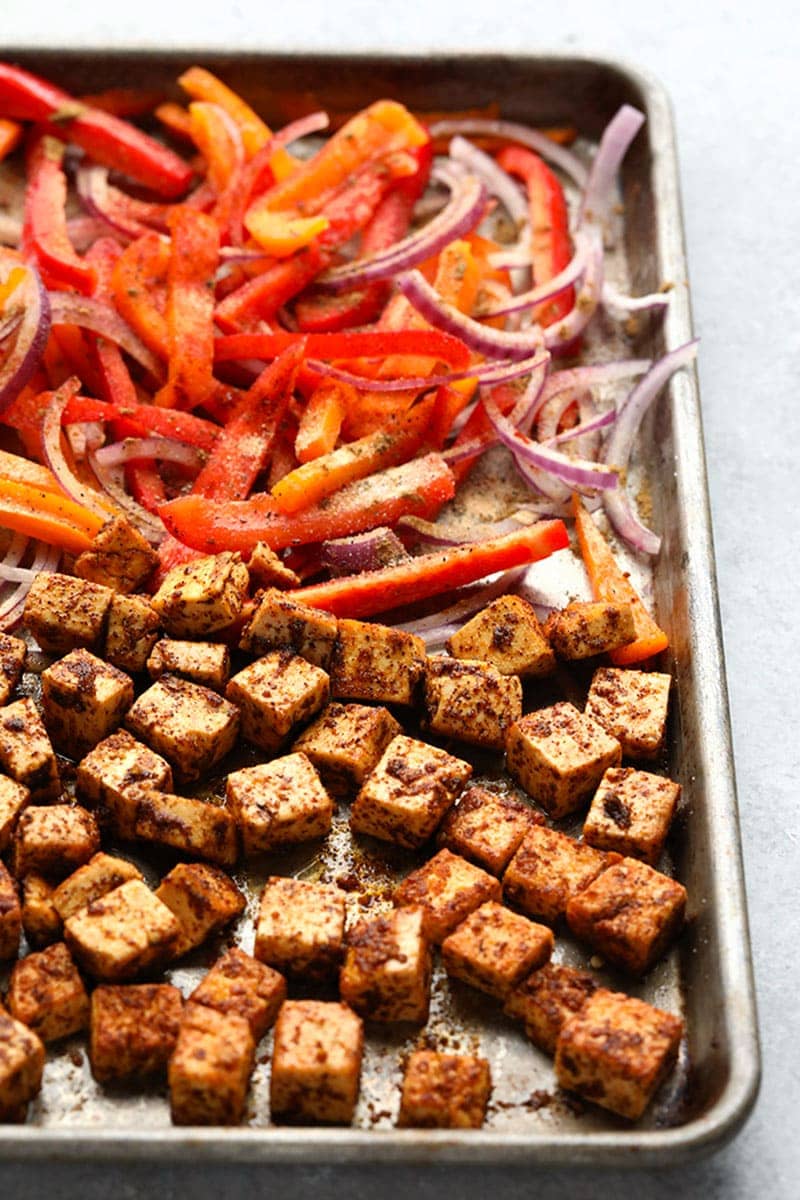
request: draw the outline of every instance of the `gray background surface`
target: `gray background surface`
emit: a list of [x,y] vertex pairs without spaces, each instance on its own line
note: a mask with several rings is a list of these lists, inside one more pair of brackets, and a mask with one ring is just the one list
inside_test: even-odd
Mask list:
[[763,1045],[764,1079],[756,1111],[737,1140],[711,1160],[688,1168],[646,1173],[408,1168],[198,1168],[192,1172],[122,1167],[100,1178],[86,1167],[0,1167],[0,1191],[16,1197],[136,1198],[157,1193],[162,1199],[275,1194],[286,1200],[312,1196],[387,1197],[485,1196],[620,1200],[636,1197],[702,1196],[708,1200],[786,1200],[800,1196],[800,1086],[797,868],[800,803],[793,786],[800,764],[793,671],[798,663],[798,420],[800,348],[800,295],[797,282],[800,176],[796,128],[800,42],[796,6],[776,1],[749,6],[682,0],[663,6],[625,0],[552,0],[547,5],[526,0],[406,0],[378,5],[364,0],[297,0],[283,4],[195,0],[188,6],[145,0],[122,6],[97,0],[16,4],[3,0],[0,11],[5,44],[232,46],[251,49],[343,49],[560,51],[618,57],[661,78],[675,107],[696,328],[702,339],[700,372]]

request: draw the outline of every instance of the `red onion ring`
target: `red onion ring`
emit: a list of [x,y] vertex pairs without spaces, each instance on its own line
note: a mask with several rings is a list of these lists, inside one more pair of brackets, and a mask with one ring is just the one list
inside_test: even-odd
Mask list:
[[617,415],[615,409],[607,409],[567,430],[553,438],[553,444],[558,445],[565,443],[607,427],[614,423]]
[[524,566],[511,569],[483,584],[471,585],[469,589],[462,589],[467,593],[451,605],[439,611],[411,622],[394,624],[393,628],[416,633],[424,637],[440,631],[446,626],[459,624],[498,596],[510,591],[524,576],[528,568]]
[[124,485],[124,467],[107,467],[98,461],[97,452],[88,452],[88,462],[100,485],[110,498],[124,513],[133,526],[154,546],[159,546],[166,536],[166,531],[161,520],[149,512],[131,497],[127,492]]
[[544,330],[544,344],[554,353],[562,352],[568,349],[590,322],[600,302],[604,276],[604,252],[602,239],[598,234],[590,239],[586,246],[586,265],[582,284],[576,291],[574,306],[566,316]]
[[89,249],[98,238],[108,236],[108,223],[91,215],[81,215],[69,219],[67,223],[67,234],[74,249],[79,253],[83,253]]
[[77,422],[63,425],[74,459],[79,460],[85,459],[89,450],[96,449],[103,445],[105,438],[105,427],[103,422]]
[[612,198],[613,186],[622,162],[628,149],[645,120],[644,114],[627,104],[621,107],[604,130],[590,170],[578,218],[578,228],[589,223],[600,228],[607,217]]
[[[20,583],[0,604],[0,629],[4,631],[10,630],[23,618],[25,603],[32,581],[26,581]],[[32,576],[46,572],[50,573],[56,570],[59,564],[61,552],[58,548],[47,545],[42,542],[38,542],[35,556],[30,568]]]
[[637,297],[633,297],[622,293],[607,281],[603,285],[601,297],[601,303],[611,317],[619,320],[640,312],[658,311],[662,312],[669,306],[670,298],[666,292],[659,292]]
[[153,227],[139,221],[114,200],[120,193],[109,184],[109,172],[107,168],[93,163],[84,163],[79,168],[76,175],[76,188],[80,199],[86,211],[120,236],[130,241],[153,231]]
[[376,570],[409,557],[403,544],[394,532],[388,527],[378,527],[367,532],[324,542],[321,548],[321,565],[325,567],[335,576],[355,575],[367,571]]
[[52,324],[74,324],[107,338],[127,353],[151,375],[160,380],[163,376],[163,366],[111,306],[90,297],[79,296],[73,293],[51,292],[49,296]]
[[43,415],[41,429],[41,438],[46,464],[50,468],[63,492],[71,499],[89,510],[105,522],[111,515],[108,504],[91,488],[81,482],[74,473],[66,460],[61,446],[63,413],[69,401],[80,389],[80,381],[74,377],[65,382],[54,394]]
[[319,373],[350,384],[360,390],[379,392],[417,391],[450,384],[465,379],[476,379],[479,384],[488,386],[505,382],[524,376],[539,366],[543,361],[541,353],[515,361],[504,361],[481,364],[473,368],[448,374],[413,377],[400,377],[393,379],[376,379],[354,374],[332,364],[309,359],[306,366]]
[[[51,320],[51,308],[47,294],[37,270],[25,263],[26,278],[19,284],[6,303],[6,317],[16,316],[19,307],[21,319],[17,328],[14,344],[5,356],[0,369],[0,414],[10,406],[30,378],[40,361],[49,335]],[[0,250],[0,281],[5,282],[12,270],[23,266],[17,256],[7,251]]]
[[538,131],[514,122],[481,118],[465,118],[461,119],[446,119],[433,123],[429,129],[432,138],[441,139],[458,135],[494,138],[526,146],[559,167],[582,189],[587,182],[587,171],[580,159],[573,153]]
[[542,395],[542,404],[546,402],[561,391],[576,388],[588,388],[616,382],[623,379],[646,373],[652,365],[652,361],[648,359],[629,359],[595,365],[572,368],[551,373],[545,382]]
[[95,459],[103,468],[120,466],[132,461],[155,460],[174,462],[198,471],[206,460],[206,455],[197,448],[171,438],[156,436],[136,438],[132,437],[94,449]]
[[586,274],[589,258],[589,245],[585,236],[578,234],[575,239],[575,254],[565,268],[550,280],[526,292],[518,293],[498,306],[481,313],[481,317],[492,317],[510,314],[534,306],[551,299],[565,291]]

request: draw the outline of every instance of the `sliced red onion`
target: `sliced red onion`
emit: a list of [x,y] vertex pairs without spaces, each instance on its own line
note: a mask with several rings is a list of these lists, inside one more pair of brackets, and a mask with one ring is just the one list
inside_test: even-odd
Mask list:
[[50,573],[56,570],[59,564],[61,552],[58,548],[50,546],[42,542],[36,542],[36,553],[30,568],[31,579],[22,581],[17,586],[0,604],[0,630],[7,631],[11,629],[23,618],[26,599],[32,582],[36,575],[46,572]]
[[599,413],[556,436],[552,441],[557,445],[565,443],[607,427],[614,423],[616,419],[616,411],[612,408]]
[[524,145],[560,168],[581,188],[586,184],[587,176],[586,168],[575,154],[538,131],[514,122],[480,118],[463,118],[438,121],[431,125],[429,131],[434,140],[461,135],[467,137],[474,136],[492,138]]
[[107,338],[127,353],[149,373],[158,379],[163,378],[163,366],[114,309],[98,300],[70,293],[52,292],[49,296],[52,324],[74,324]]
[[[51,320],[51,310],[49,300],[38,273],[32,266],[25,264],[25,277],[6,302],[4,317],[11,318],[21,314],[13,346],[5,355],[0,370],[0,414],[8,408],[28,381],[39,363],[49,335]],[[0,282],[5,282],[12,270],[21,268],[20,260],[10,252],[0,250]]]
[[108,235],[108,226],[106,222],[90,215],[81,215],[69,219],[67,223],[67,232],[70,242],[75,250],[80,253],[84,253],[100,238]]
[[17,568],[24,557],[28,546],[29,540],[27,536],[19,532],[15,532],[12,536],[4,557],[0,562],[0,566],[9,569]]
[[605,129],[591,167],[578,218],[578,227],[591,223],[600,228],[606,220],[611,203],[614,183],[623,160],[628,149],[645,120],[644,114],[627,104],[621,107]]
[[99,448],[105,442],[105,428],[103,422],[80,422],[63,425],[74,459],[79,460],[85,459],[88,451]]
[[124,466],[105,466],[98,461],[98,452],[89,452],[88,460],[92,470],[104,491],[118,508],[122,510],[128,519],[151,544],[157,546],[165,539],[166,531],[160,519],[149,512],[130,496],[124,487]]
[[24,313],[20,311],[12,314],[0,322],[0,343],[4,342],[14,333],[18,330],[22,323]]
[[94,490],[79,480],[67,462],[62,449],[62,416],[68,402],[80,389],[80,382],[74,377],[65,382],[54,394],[44,413],[41,430],[41,437],[46,463],[54,475],[63,492],[71,499],[89,510],[104,521],[108,520],[110,515],[109,506]]
[[520,238],[528,223],[528,204],[520,188],[511,176],[499,166],[493,158],[460,136],[455,136],[450,145],[450,159],[461,163],[468,171],[482,180],[490,194],[496,196],[501,202],[514,224]]
[[444,524],[431,522],[412,516],[405,516],[398,520],[396,528],[403,533],[412,534],[416,542],[439,547],[451,547],[468,543],[477,543],[517,531],[529,522],[523,519],[519,520],[514,516],[476,526],[467,527],[456,530],[450,529]]
[[332,364],[314,360],[307,360],[307,366],[316,372],[350,384],[361,390],[380,392],[414,391],[446,385],[466,379],[476,379],[479,384],[487,386],[507,382],[525,375],[538,368],[547,361],[541,352],[527,358],[509,362],[495,362],[479,365],[473,368],[447,374],[415,377],[399,377],[392,379],[371,378],[354,374]]
[[557,296],[573,285],[586,274],[589,263],[591,242],[586,237],[578,234],[575,240],[575,254],[565,268],[550,280],[526,292],[515,294],[508,301],[480,314],[485,317],[501,316],[536,306]]
[[403,544],[394,532],[387,527],[379,527],[365,533],[327,541],[322,544],[321,557],[321,565],[326,568],[335,576],[355,575],[365,571],[376,570],[408,558],[409,556]]
[[594,315],[600,302],[604,273],[604,254],[601,236],[597,232],[586,244],[586,263],[582,283],[576,291],[574,306],[567,315],[548,327],[544,331],[544,343],[554,354],[567,350],[582,333]]
[[560,392],[544,401],[537,412],[536,436],[538,441],[544,444],[549,443],[555,439],[560,425],[568,409],[577,402],[577,397],[573,389]]
[[616,319],[624,319],[630,315],[642,312],[658,311],[663,312],[669,306],[670,298],[667,292],[659,292],[637,297],[633,297],[622,293],[606,280],[603,286],[601,297],[601,302],[609,315]]
[[652,362],[648,359],[631,359],[615,361],[603,364],[572,368],[551,372],[544,384],[542,402],[545,403],[560,392],[577,388],[588,388],[616,382],[637,375],[643,374],[650,369]]
[[497,597],[511,590],[524,577],[527,567],[516,567],[492,578],[487,582],[462,589],[462,594],[457,601],[445,608],[427,616],[405,623],[398,623],[392,627],[405,631],[418,633],[422,637],[447,625],[458,625]]
[[514,456],[513,460],[515,468],[518,474],[537,496],[546,499],[548,503],[558,507],[565,507],[569,501],[573,487],[565,483],[560,479],[527,461],[520,456]]
[[95,450],[95,458],[101,467],[116,467],[132,461],[153,460],[174,462],[198,471],[205,462],[207,456],[199,449],[174,439],[156,436],[138,438],[130,437]]
[[118,235],[128,240],[134,240],[153,231],[152,227],[139,221],[113,200],[119,193],[109,183],[109,172],[107,168],[93,163],[84,163],[79,168],[76,177],[76,186],[78,194],[87,212],[100,221]]

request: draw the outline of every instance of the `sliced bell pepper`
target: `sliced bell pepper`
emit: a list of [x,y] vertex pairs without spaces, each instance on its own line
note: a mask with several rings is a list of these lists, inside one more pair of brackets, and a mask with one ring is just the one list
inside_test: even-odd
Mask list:
[[[70,398],[64,410],[63,424],[92,421],[123,422],[119,436],[143,436],[150,434],[173,438],[206,451],[211,450],[220,434],[219,427],[210,422],[191,413],[160,408],[150,404],[115,404],[82,395],[77,395]],[[38,399],[43,412],[51,398],[51,393],[44,392]]]
[[17,122],[5,119],[0,119],[0,162],[14,151],[21,141],[23,130],[23,126]]
[[[273,358],[291,345],[304,343],[308,357],[322,359],[326,361],[359,358],[385,358],[391,355],[401,356],[418,355],[448,363],[456,370],[469,364],[469,351],[461,340],[449,334],[430,329],[407,329],[394,331],[372,330],[333,333],[305,334],[280,331],[261,334],[237,334],[215,338],[214,355],[216,363],[254,358],[259,359]],[[402,364],[398,375],[409,369]]]
[[134,499],[148,511],[156,515],[160,507],[167,499],[166,489],[156,464],[152,462],[130,462],[125,465],[126,483]]
[[329,220],[323,215],[305,217],[272,213],[265,209],[246,216],[245,225],[247,231],[257,244],[269,255],[279,258],[285,258],[315,241],[329,226]]
[[237,147],[224,112],[216,104],[198,101],[189,105],[190,126],[193,140],[204,158],[208,180],[219,195],[225,190],[237,168],[241,166],[242,150],[241,144]]
[[89,547],[92,539],[103,525],[103,519],[81,505],[58,493],[43,489],[22,481],[0,478],[0,526],[34,537],[75,554],[81,553]]
[[300,464],[309,462],[333,450],[337,442],[346,410],[356,397],[356,392],[352,385],[333,379],[324,379],[313,391],[301,415],[295,445],[295,453]]
[[28,180],[25,192],[24,219],[26,244],[34,254],[37,262],[46,272],[49,278],[63,287],[72,287],[86,295],[91,295],[96,287],[96,270],[76,253],[67,234],[66,212],[67,182],[62,166],[65,149],[64,143],[53,137],[43,135],[32,138],[26,158]]
[[155,109],[155,116],[167,129],[171,133],[189,143],[193,143],[191,118],[187,110],[177,103],[167,101],[161,104]]
[[131,326],[152,352],[165,359],[169,356],[169,341],[166,315],[166,278],[171,255],[169,243],[154,231],[138,239],[126,248],[113,269],[112,282],[114,302],[120,314]]
[[63,491],[51,471],[46,467],[15,454],[0,450],[0,478],[13,480],[30,485],[41,490],[55,493],[61,495]]
[[[196,101],[207,101],[223,109],[239,127],[247,157],[251,158],[272,140],[272,130],[239,95],[206,69],[194,66],[180,76],[178,82],[185,92]],[[284,164],[291,172],[294,168],[294,161],[287,151],[282,151],[289,163]]]
[[321,258],[319,248],[313,245],[291,258],[274,262],[264,271],[226,296],[217,306],[214,315],[217,325],[225,332],[232,333],[251,322],[269,320],[290,300],[306,287],[320,271]]
[[169,353],[167,382],[155,396],[155,404],[164,407],[190,409],[201,405],[212,395],[217,386],[213,376],[214,342],[213,328],[214,298],[211,282],[219,260],[219,228],[211,216],[180,205],[168,218],[172,241],[167,277],[167,328]]
[[98,93],[82,94],[79,98],[80,102],[92,108],[96,108],[121,118],[140,116],[152,112],[163,99],[163,91],[140,88],[120,88],[108,88]]

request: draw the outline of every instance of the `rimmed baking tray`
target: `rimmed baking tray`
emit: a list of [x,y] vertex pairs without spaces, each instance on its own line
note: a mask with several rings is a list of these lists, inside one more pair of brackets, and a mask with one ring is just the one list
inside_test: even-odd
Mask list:
[[[670,1165],[711,1152],[737,1133],[755,1101],[759,1079],[759,1050],[697,380],[694,372],[680,372],[642,431],[655,524],[665,538],[652,580],[657,611],[671,638],[669,669],[676,680],[669,772],[684,785],[684,809],[669,846],[674,872],[688,888],[690,920],[676,951],[635,990],[642,997],[685,1012],[688,1034],[680,1065],[644,1121],[632,1127],[607,1115],[570,1107],[553,1095],[551,1069],[511,1023],[484,1014],[480,1000],[457,991],[439,1004],[438,1019],[452,1018],[462,1040],[488,1038],[497,1083],[487,1127],[480,1131],[396,1130],[387,1096],[396,1093],[402,1042],[385,1036],[365,1065],[363,1102],[354,1128],[290,1128],[263,1123],[264,1066],[257,1067],[250,1126],[233,1129],[181,1129],[151,1118],[151,1098],[106,1097],[92,1088],[84,1060],[68,1048],[51,1055],[45,1081],[60,1097],[56,1106],[34,1105],[27,1126],[0,1126],[0,1159],[107,1161],[125,1159],[166,1162],[376,1162]],[[170,88],[180,70],[196,61],[219,73],[267,116],[279,122],[316,103],[337,112],[355,109],[385,94],[420,110],[458,110],[498,103],[503,116],[539,125],[573,123],[587,139],[595,139],[622,102],[644,110],[648,121],[623,165],[624,230],[618,252],[623,272],[636,293],[672,284],[672,301],[664,325],[644,328],[635,350],[653,355],[688,340],[692,333],[674,133],[668,100],[658,84],[623,65],[589,58],[445,54],[419,57],[128,50],[59,51],[16,48],[2,54],[78,92],[119,85]]]

